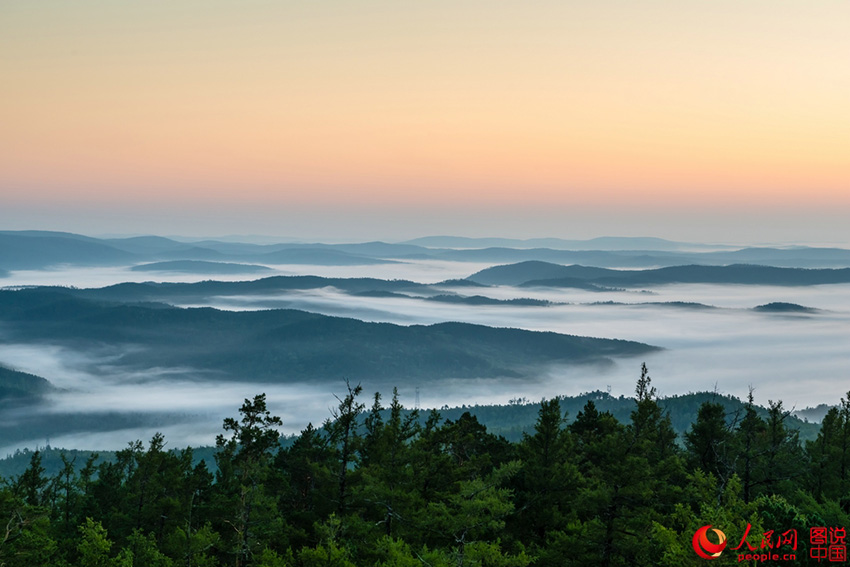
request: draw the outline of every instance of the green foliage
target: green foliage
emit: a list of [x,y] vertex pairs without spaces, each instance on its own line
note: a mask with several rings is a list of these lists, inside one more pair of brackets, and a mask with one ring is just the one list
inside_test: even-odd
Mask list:
[[138,566],[151,567],[171,567],[175,564],[170,558],[165,555],[158,549],[156,541],[152,534],[145,535],[139,530],[134,530],[128,539],[127,544],[122,550],[119,556],[118,560],[134,567]]
[[566,428],[566,419],[561,410],[559,400],[555,398],[541,403],[538,419],[533,436],[526,434],[519,448],[522,466],[514,481],[518,513],[514,515],[509,523],[513,536],[527,544],[545,548],[547,534],[555,530],[562,529],[575,518],[573,505],[582,481],[575,458],[575,442],[571,433]]
[[170,534],[166,538],[162,546],[164,551],[174,558],[176,564],[183,565],[192,565],[196,567],[213,567],[218,564],[214,557],[216,551],[221,545],[221,536],[213,529],[211,524],[208,522],[199,528],[193,530],[189,524],[184,527],[178,527]]
[[348,547],[340,541],[342,526],[341,521],[332,513],[327,521],[318,525],[316,531],[321,541],[314,548],[302,548],[298,555],[298,563],[304,567],[358,567],[352,560],[352,554]]
[[824,417],[817,439],[806,444],[806,451],[811,461],[809,476],[811,489],[814,494],[825,499],[844,499],[845,503],[850,501],[848,494],[850,490],[850,392],[846,398],[842,398],[839,407],[830,409]]
[[282,556],[273,550],[268,548],[265,548],[259,558],[257,565],[257,567],[293,567],[295,563],[295,560],[291,549],[286,552],[285,556]]
[[405,567],[656,566],[706,565],[693,549],[693,534],[709,524],[727,534],[727,548],[711,565],[738,564],[737,550],[758,547],[765,533],[796,529],[800,537],[799,557],[807,557],[809,527],[850,525],[847,495],[850,404],[845,400],[827,415],[816,438],[803,445],[782,402],[771,402],[763,413],[750,400],[736,409],[723,397],[688,397],[695,412],[682,446],[678,444],[669,407],[657,398],[645,365],[628,406],[603,395],[586,397],[571,423],[563,407],[574,402],[555,397],[536,405],[516,403],[513,412],[536,411],[534,425],[515,443],[493,434],[473,413],[463,412],[445,420],[436,410],[425,416],[404,410],[395,391],[387,408],[377,394],[368,412],[360,401],[361,387],[350,385],[323,429],[309,426],[284,447],[279,441],[280,420],[269,411],[264,394],[244,401],[238,417],[224,420],[213,475],[191,450],[166,452],[163,435],[156,434],[147,446],[136,440],[107,460],[60,452],[54,472],[46,472],[41,453],[31,453],[20,475],[0,486],[0,563],[6,566],[107,567],[276,567],[351,566]]
[[37,506],[42,503],[43,497],[43,492],[49,481],[44,476],[45,469],[41,466],[41,455],[39,451],[35,451],[32,455],[30,465],[22,475],[17,480],[15,488],[27,504],[31,506]]
[[427,514],[430,518],[430,529],[438,533],[445,543],[456,543],[461,551],[470,543],[482,540],[491,540],[505,527],[505,519],[514,509],[511,490],[501,487],[508,479],[519,471],[520,464],[517,460],[500,467],[487,476],[458,482],[457,491],[451,494],[443,501],[428,503]]
[[310,535],[313,525],[328,517],[336,508],[335,501],[337,487],[336,468],[336,455],[327,437],[320,431],[309,424],[291,446],[280,451],[274,459],[273,469],[277,472],[274,481],[277,489],[278,509],[288,511],[287,517],[289,521],[286,527],[288,540],[295,549],[299,549],[311,541]]
[[734,472],[734,465],[733,458],[738,448],[735,443],[736,439],[727,421],[725,409],[722,404],[706,401],[700,407],[695,421],[690,431],[685,434],[685,447],[687,451],[687,460],[690,467],[712,474],[719,480],[720,491]]
[[9,488],[0,487],[0,564],[9,567],[28,567],[32,565],[50,565],[57,562],[58,545],[53,536],[49,519],[44,509],[27,505],[23,499],[17,496]]
[[504,554],[498,541],[488,542],[479,541],[466,546],[464,552],[464,557],[457,563],[464,565],[486,567],[527,567],[533,559],[523,552],[521,552],[517,555]]
[[338,450],[338,476],[337,511],[341,514],[345,513],[349,495],[348,484],[349,468],[357,464],[357,451],[361,440],[357,432],[358,418],[365,406],[355,400],[362,392],[362,388],[359,384],[352,388],[350,383],[346,380],[347,394],[343,399],[337,398],[340,403],[337,410],[333,412],[333,421],[329,421],[326,425],[332,445]]
[[276,430],[282,423],[279,417],[272,416],[266,405],[265,394],[259,394],[252,400],[246,399],[240,409],[241,419],[228,418],[224,420],[223,429],[231,434],[230,439],[220,434],[215,443],[221,450],[216,456],[219,467],[217,479],[220,488],[216,504],[220,514],[218,519],[231,528],[227,545],[235,557],[237,566],[247,564],[262,547],[260,542],[267,534],[275,532],[278,516],[274,498],[266,493],[265,486],[270,474],[271,452],[277,445],[280,433]]
[[95,521],[90,518],[86,518],[85,523],[79,527],[80,536],[80,540],[77,546],[77,551],[79,555],[79,567],[109,567],[114,564],[109,555],[114,542],[108,539],[106,530],[99,521]]
[[390,538],[407,531],[404,523],[413,517],[417,510],[424,508],[424,501],[416,493],[416,480],[414,474],[412,441],[421,431],[418,419],[418,412],[413,412],[403,417],[403,409],[398,399],[398,392],[394,390],[388,419],[385,423],[380,415],[380,400],[377,395],[371,412],[365,423],[366,434],[362,440],[361,460],[356,498],[363,503],[363,517]]
[[[683,503],[677,503],[669,519],[665,522],[655,521],[652,528],[651,543],[654,553],[659,559],[658,564],[671,567],[682,565],[696,567],[705,564],[705,560],[696,555],[692,547],[693,534],[701,527],[710,525],[721,529],[727,537],[727,550],[718,558],[712,561],[712,565],[729,565],[738,564],[737,557],[732,547],[739,545],[741,538],[750,525],[748,541],[756,545],[760,544],[757,534],[763,533],[762,522],[755,504],[742,501],[742,486],[734,475],[721,489],[714,476],[698,469],[689,476],[685,491],[689,496],[690,506]],[[743,549],[747,549],[745,542]]]

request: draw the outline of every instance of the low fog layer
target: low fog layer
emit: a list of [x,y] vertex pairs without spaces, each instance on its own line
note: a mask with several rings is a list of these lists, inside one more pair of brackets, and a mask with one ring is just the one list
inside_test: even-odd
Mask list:
[[[847,393],[847,373],[850,368],[850,284],[799,287],[708,285],[668,285],[634,291],[598,292],[564,289],[499,287],[446,287],[446,291],[502,299],[529,297],[563,304],[544,307],[500,305],[486,306],[440,303],[418,298],[353,296],[331,288],[264,296],[217,297],[202,303],[222,309],[261,309],[287,307],[366,320],[405,324],[459,321],[608,338],[627,339],[660,346],[667,350],[646,358],[654,384],[662,396],[713,389],[743,397],[752,385],[758,403],[781,399],[789,409],[836,402]],[[154,431],[164,431],[171,447],[212,443],[224,417],[234,415],[243,398],[266,391],[273,411],[284,418],[284,431],[295,433],[309,422],[318,423],[329,417],[335,394],[344,392],[343,375],[335,387],[300,384],[279,385],[217,382],[210,387],[193,368],[152,368],[130,374],[114,363],[121,353],[103,349],[81,352],[51,345],[5,343],[0,343],[0,364],[42,376],[63,390],[51,395],[47,414],[59,416],[71,412],[117,412],[162,414],[155,428],[148,423],[115,431],[75,432],[49,438],[52,445],[85,448],[121,448],[130,440],[149,438]],[[537,398],[609,388],[613,394],[631,395],[641,360],[622,360],[610,365],[551,367],[526,380],[444,380],[439,383],[397,383],[404,404],[413,406],[415,387],[419,387],[422,407],[484,403],[504,403],[515,397]],[[276,266],[280,274],[314,274],[337,277],[373,277],[431,282],[467,276],[483,267],[478,265],[430,261],[362,267]],[[4,285],[63,284],[85,287],[151,279],[149,275],[108,268],[43,272],[14,272]],[[795,303],[820,310],[811,314],[757,313],[751,308],[771,302]],[[366,394],[378,389],[389,395],[392,384],[363,382]],[[44,445],[46,439],[34,438],[1,448],[0,453],[18,446]],[[195,282],[202,278],[182,275],[156,279]],[[683,302],[707,305],[711,308],[670,303]]]
[[[850,285],[801,287],[672,285],[658,288],[651,294],[627,292],[601,293],[578,291],[506,288],[462,289],[465,294],[477,293],[498,298],[531,297],[566,303],[547,307],[475,306],[436,303],[421,299],[353,297],[330,289],[300,292],[282,297],[238,297],[218,298],[209,304],[224,309],[286,307],[368,320],[410,324],[454,320],[496,326],[552,331],[585,336],[627,339],[660,346],[668,349],[649,358],[656,386],[666,395],[712,389],[745,397],[751,384],[756,390],[756,398],[764,404],[769,399],[782,399],[788,407],[834,403],[847,392],[846,374],[850,366],[850,310]],[[636,372],[619,364],[609,370],[554,369],[542,381],[550,389],[542,395],[569,394],[610,386],[615,393],[630,394]],[[758,313],[751,308],[770,302],[798,303],[821,311],[811,314]],[[670,302],[698,303],[692,307]]]

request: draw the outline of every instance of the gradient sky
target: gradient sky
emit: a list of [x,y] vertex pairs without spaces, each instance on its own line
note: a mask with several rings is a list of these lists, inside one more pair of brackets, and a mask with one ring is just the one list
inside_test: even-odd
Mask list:
[[641,1],[386,1],[144,0],[3,0],[0,8],[0,228],[34,228],[116,233],[205,234],[259,233],[324,239],[399,238],[433,234],[588,237],[609,234],[640,234],[695,240],[850,242],[846,220],[850,215],[850,2],[645,0]]

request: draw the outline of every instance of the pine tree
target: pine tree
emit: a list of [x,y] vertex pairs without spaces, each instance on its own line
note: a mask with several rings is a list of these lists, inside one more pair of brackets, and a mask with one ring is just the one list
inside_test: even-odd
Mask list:
[[[652,565],[652,558],[647,546],[653,523],[671,511],[684,475],[669,417],[665,415],[657,401],[646,366],[642,364],[641,375],[636,386],[636,406],[631,415],[631,421],[625,428],[609,414],[600,414],[590,402],[574,424],[584,485],[579,493],[576,504],[581,525],[572,529],[572,534],[561,534],[558,545],[553,545],[547,558],[577,565],[594,563],[605,567],[625,565]],[[575,543],[575,548],[571,554],[568,548]]]
[[314,541],[311,536],[314,525],[328,517],[336,508],[336,500],[338,484],[336,453],[330,446],[328,436],[309,423],[288,449],[279,451],[274,461],[275,479],[278,497],[278,509],[287,519],[288,541],[293,548],[298,549]]
[[337,447],[339,456],[338,474],[337,513],[341,516],[345,514],[348,505],[349,491],[348,482],[349,468],[356,464],[358,447],[360,439],[357,429],[358,419],[365,406],[355,400],[362,392],[362,388],[359,384],[353,388],[346,380],[347,395],[342,399],[337,398],[339,405],[332,415],[333,420],[326,423],[326,428],[330,433],[331,442]]
[[566,528],[567,524],[575,518],[573,503],[581,481],[574,459],[574,444],[571,433],[566,428],[566,416],[562,414],[558,398],[542,401],[533,435],[525,434],[520,447],[521,469],[515,479],[516,499],[518,512],[509,523],[515,537],[528,544],[544,547],[549,533]]
[[735,472],[735,457],[736,449],[734,436],[727,421],[724,407],[718,403],[706,401],[700,406],[697,416],[690,429],[684,436],[684,442],[687,453],[688,464],[692,470],[698,468],[705,472],[713,475],[718,481],[718,499],[723,492],[726,484]]
[[43,504],[43,493],[50,480],[44,476],[45,469],[42,465],[42,459],[40,451],[36,450],[32,455],[28,468],[20,475],[15,484],[15,489],[28,506],[39,506]]
[[809,471],[810,487],[816,496],[827,499],[846,499],[850,486],[850,392],[847,397],[841,399],[840,405],[829,410],[822,421],[817,439],[806,444],[806,452],[811,462]]
[[277,448],[279,436],[277,428],[282,425],[280,418],[271,414],[267,408],[265,394],[258,394],[253,400],[245,399],[240,409],[241,419],[225,418],[223,429],[231,434],[229,438],[221,434],[217,436],[216,445],[220,450],[216,457],[219,468],[218,478],[224,490],[229,492],[234,505],[228,522],[235,534],[232,551],[236,567],[250,564],[258,548],[257,531],[263,523],[269,521],[276,516],[273,503],[264,493],[264,483],[268,475],[272,449]]
[[387,422],[376,419],[370,420],[375,413],[375,407],[366,422],[367,433],[363,443],[363,458],[360,470],[360,480],[357,498],[365,509],[364,513],[366,521],[389,537],[397,537],[400,524],[407,523],[410,527],[410,519],[415,509],[421,509],[425,503],[416,496],[413,471],[411,441],[419,433],[418,412],[414,411],[403,417],[403,408],[398,398],[398,391],[394,389]]
[[736,432],[737,440],[741,451],[738,460],[737,474],[741,477],[744,503],[749,503],[755,496],[755,488],[758,482],[761,458],[763,454],[763,440],[765,433],[765,423],[756,413],[753,397],[753,391],[751,388],[744,408],[745,414]]
[[113,545],[112,541],[108,539],[107,531],[100,522],[87,518],[84,523],[79,526],[80,540],[77,549],[79,556],[79,567],[111,567],[113,563],[110,557],[110,551]]

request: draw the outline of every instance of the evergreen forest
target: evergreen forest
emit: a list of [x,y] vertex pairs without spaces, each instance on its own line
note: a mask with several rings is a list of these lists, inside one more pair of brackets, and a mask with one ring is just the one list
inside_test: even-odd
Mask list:
[[[195,458],[191,449],[172,451],[159,433],[147,443],[134,441],[112,459],[100,461],[94,453],[81,462],[63,454],[59,471],[47,474],[40,451],[34,452],[24,473],[3,480],[0,486],[0,565],[7,567],[67,566],[90,567],[386,567],[667,566],[748,564],[815,565],[828,560],[813,548],[810,528],[828,527],[831,538],[850,522],[850,396],[828,411],[815,438],[803,441],[782,401],[770,402],[766,412],[757,411],[752,396],[734,412],[716,401],[704,400],[683,435],[677,435],[643,365],[628,419],[619,419],[590,400],[568,421],[558,397],[542,402],[533,428],[514,441],[492,433],[470,412],[445,420],[436,409],[424,414],[403,408],[395,391],[390,399],[365,396],[361,387],[349,384],[329,419],[317,428],[309,424],[297,437],[281,444],[280,421],[268,408],[263,393],[245,401],[234,417],[226,419],[216,442],[215,467]],[[722,530],[728,540],[719,556],[707,560],[697,554],[694,534],[705,525]],[[795,559],[777,561],[742,558],[743,553],[791,553]]]

